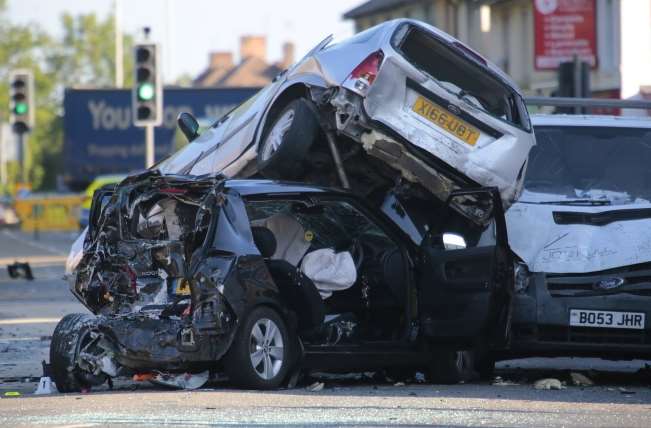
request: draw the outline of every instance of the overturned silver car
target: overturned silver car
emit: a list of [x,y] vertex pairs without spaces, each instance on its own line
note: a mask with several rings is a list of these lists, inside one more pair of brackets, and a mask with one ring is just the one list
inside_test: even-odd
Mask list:
[[336,44],[328,38],[256,95],[220,119],[199,137],[194,119],[185,114],[182,128],[192,143],[159,165],[158,169],[164,173],[201,175],[219,172],[226,176],[243,178],[261,175],[267,178],[294,179],[318,184],[345,187],[365,196],[383,195],[398,183],[413,193],[424,192],[445,201],[453,189],[492,185],[499,189],[505,207],[509,206],[520,191],[528,154],[535,141],[526,108],[515,84],[495,66],[451,36],[419,21],[401,19],[384,23]]

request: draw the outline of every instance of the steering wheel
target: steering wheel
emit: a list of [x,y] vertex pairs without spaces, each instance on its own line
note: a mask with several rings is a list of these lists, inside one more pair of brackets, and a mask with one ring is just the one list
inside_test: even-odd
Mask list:
[[363,262],[364,258],[364,250],[362,245],[359,239],[355,238],[352,241],[350,246],[348,250],[352,256],[355,266],[355,267],[358,272]]

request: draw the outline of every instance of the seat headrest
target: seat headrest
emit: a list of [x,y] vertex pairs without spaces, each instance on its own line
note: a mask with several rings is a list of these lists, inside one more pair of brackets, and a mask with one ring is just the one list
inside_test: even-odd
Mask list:
[[253,226],[251,229],[253,237],[254,242],[261,254],[265,258],[270,258],[274,254],[276,250],[277,242],[275,237],[273,233],[268,228],[261,226]]

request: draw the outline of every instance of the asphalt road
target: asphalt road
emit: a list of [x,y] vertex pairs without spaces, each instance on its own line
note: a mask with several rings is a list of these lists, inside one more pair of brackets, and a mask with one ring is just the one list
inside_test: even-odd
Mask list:
[[[210,426],[241,425],[279,426],[348,425],[383,425],[498,426],[502,427],[521,426],[559,427],[564,426],[651,426],[651,369],[645,369],[645,361],[614,362],[595,359],[545,359],[537,358],[500,362],[496,373],[500,378],[490,382],[462,384],[450,386],[414,383],[396,384],[379,376],[362,375],[338,376],[315,374],[305,379],[295,388],[269,392],[241,391],[234,389],[225,381],[213,381],[197,391],[171,391],[146,383],[135,383],[128,379],[117,380],[113,392],[106,385],[86,394],[33,395],[41,370],[41,360],[47,360],[50,337],[58,319],[66,313],[86,311],[71,295],[62,279],[64,259],[74,234],[42,234],[37,241],[32,235],[15,232],[0,231],[0,426],[94,427],[99,426]],[[4,265],[16,261],[30,261],[34,271],[35,280],[9,279]],[[563,390],[535,390],[533,384],[537,379],[554,377],[565,384]],[[571,372],[585,373],[596,385],[587,387],[573,386],[570,377]],[[313,392],[307,387],[315,381],[324,382],[324,390]]]

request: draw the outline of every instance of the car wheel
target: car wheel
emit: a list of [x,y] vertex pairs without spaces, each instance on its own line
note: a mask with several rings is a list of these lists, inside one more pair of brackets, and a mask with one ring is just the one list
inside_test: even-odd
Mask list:
[[474,379],[478,376],[475,370],[474,356],[474,352],[470,351],[441,351],[434,354],[429,371],[430,379],[433,383],[450,384],[454,384]]
[[296,99],[288,104],[281,112],[277,114],[266,129],[258,149],[257,162],[258,169],[263,176],[273,179],[293,179],[299,177],[303,171],[303,163],[310,148],[318,137],[320,128],[317,118],[305,99]]
[[232,344],[224,359],[224,367],[229,379],[241,387],[257,389],[271,389],[276,388],[282,383],[294,361],[293,341],[284,321],[276,311],[268,307],[261,306],[252,310],[240,326]]
[[64,316],[57,325],[52,336],[50,348],[50,363],[52,371],[52,377],[59,392],[76,392],[104,382],[106,378],[105,376],[96,376],[84,372],[78,367],[77,358],[82,347],[90,338],[90,331],[89,322],[93,319],[92,315],[75,313]]

